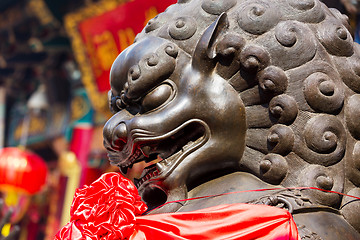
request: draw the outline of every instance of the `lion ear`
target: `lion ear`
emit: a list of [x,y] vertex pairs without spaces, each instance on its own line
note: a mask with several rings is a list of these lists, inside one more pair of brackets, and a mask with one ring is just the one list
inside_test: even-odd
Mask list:
[[204,72],[209,72],[214,68],[216,63],[215,59],[216,55],[215,47],[215,43],[218,37],[223,31],[227,29],[229,22],[228,24],[227,14],[224,12],[206,29],[196,46],[193,56],[192,61],[192,67],[197,70]]

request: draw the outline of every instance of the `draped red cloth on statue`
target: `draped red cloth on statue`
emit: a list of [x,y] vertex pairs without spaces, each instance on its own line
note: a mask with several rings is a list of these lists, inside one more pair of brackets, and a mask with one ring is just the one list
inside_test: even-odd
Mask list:
[[298,236],[297,229],[291,215],[288,211],[281,209],[264,205],[236,204],[222,205],[190,212],[152,215],[141,216],[136,218],[135,232],[130,238],[130,240],[148,240],[152,239],[171,240],[183,240],[187,239],[206,240],[233,240],[237,239],[246,240],[254,239],[263,240],[297,240]]
[[236,239],[283,240],[298,240],[298,234],[296,226],[290,213],[286,210],[265,205],[235,204],[222,205],[190,212],[158,214],[139,216],[147,210],[145,204],[141,201],[136,189],[132,182],[117,173],[107,173],[90,185],[76,191],[71,210],[71,221],[58,232],[55,238],[57,240],[91,240],[113,240],[117,239],[142,240],[185,240],[189,239],[204,240],[232,240]]

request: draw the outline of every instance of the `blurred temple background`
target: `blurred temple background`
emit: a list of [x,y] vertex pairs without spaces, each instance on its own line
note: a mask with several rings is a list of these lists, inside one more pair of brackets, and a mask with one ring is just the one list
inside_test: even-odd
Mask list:
[[103,173],[109,171],[117,171],[117,168],[109,165],[102,141],[102,127],[111,114],[108,109],[107,96],[109,89],[109,71],[112,63],[120,52],[132,43],[137,33],[143,29],[147,22],[177,0],[0,0],[0,191],[2,202],[2,215],[11,207],[14,211],[11,222],[3,228],[1,234],[5,237],[14,225],[18,225],[21,229],[18,239],[53,239],[59,228],[69,221],[69,210],[75,189],[89,184]]
[[[111,65],[118,54],[132,43],[137,33],[143,29],[147,21],[163,11],[177,0],[0,0],[0,191],[2,202],[2,214],[12,208],[14,212],[10,223],[3,228],[1,234],[5,237],[14,225],[18,225],[21,229],[18,239],[29,240],[53,239],[59,228],[69,221],[69,210],[75,189],[89,184],[104,172],[117,171],[116,167],[110,166],[102,142],[102,127],[111,114],[108,109],[107,100],[107,93],[110,88],[108,78]],[[355,39],[360,40],[357,27],[359,4],[356,0],[323,0],[329,7],[333,7],[349,16]]]

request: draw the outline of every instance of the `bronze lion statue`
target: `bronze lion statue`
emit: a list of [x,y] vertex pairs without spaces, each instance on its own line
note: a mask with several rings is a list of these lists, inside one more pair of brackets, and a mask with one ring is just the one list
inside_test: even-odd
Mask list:
[[[348,18],[335,9],[329,9],[318,0],[178,0],[178,2],[151,20],[136,38],[134,43],[117,57],[112,67],[110,79],[109,105],[114,114],[104,127],[104,144],[108,151],[110,162],[120,168],[123,174],[134,180],[141,196],[150,208],[155,209],[152,213],[190,211],[225,203],[244,203],[265,204],[286,208],[292,213],[302,239],[360,239],[360,201],[352,196],[360,197],[360,47],[353,40],[349,31]],[[210,195],[214,196],[193,201],[165,203],[172,201]],[[267,191],[247,191],[258,189],[272,189],[278,187],[282,189]],[[230,194],[221,194],[240,191],[245,192]]]

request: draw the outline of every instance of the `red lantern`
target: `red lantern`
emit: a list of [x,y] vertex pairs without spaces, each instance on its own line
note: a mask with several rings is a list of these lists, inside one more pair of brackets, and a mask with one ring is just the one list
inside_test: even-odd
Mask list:
[[15,147],[10,147],[0,150],[0,189],[6,191],[11,190],[9,191],[23,192],[29,194],[34,194],[40,191],[44,185],[46,181],[47,173],[47,167],[45,161],[40,157],[34,153],[27,150]]

